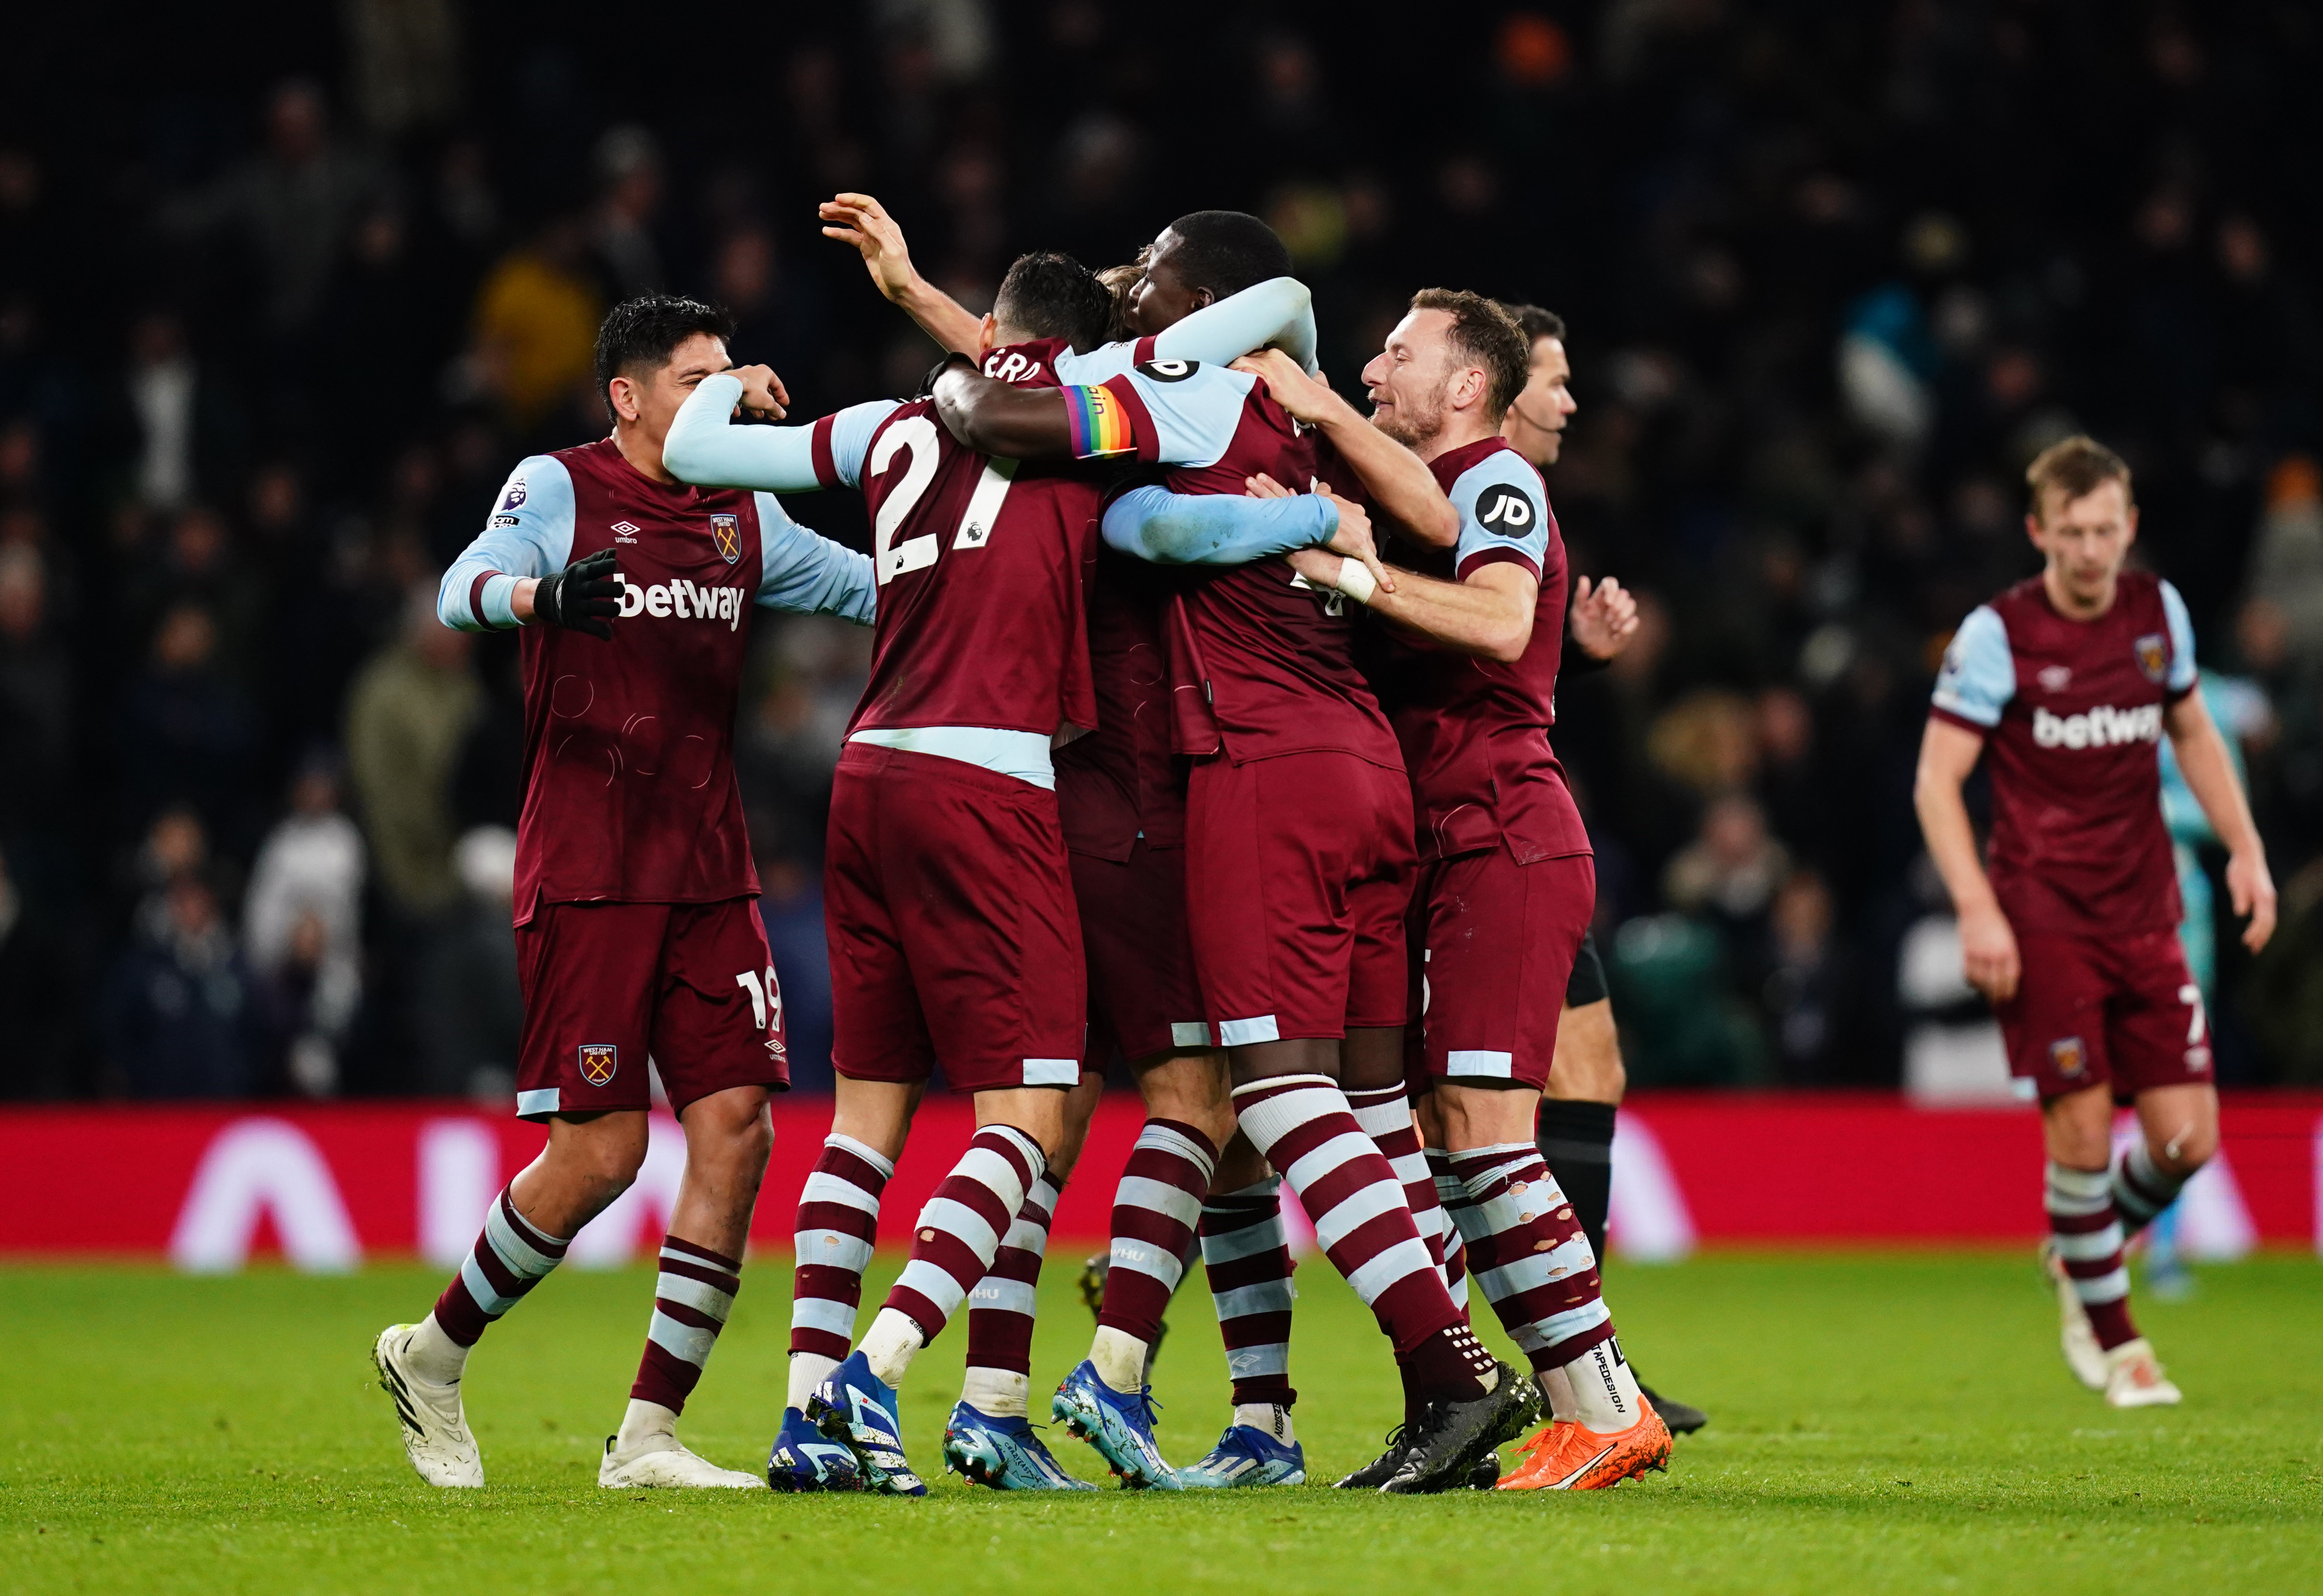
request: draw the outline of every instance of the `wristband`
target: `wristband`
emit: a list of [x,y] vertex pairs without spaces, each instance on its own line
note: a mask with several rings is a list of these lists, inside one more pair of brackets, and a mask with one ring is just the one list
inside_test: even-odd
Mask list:
[[1337,592],[1361,604],[1369,605],[1377,591],[1378,583],[1369,568],[1360,559],[1349,555],[1342,557],[1342,567],[1334,585]]

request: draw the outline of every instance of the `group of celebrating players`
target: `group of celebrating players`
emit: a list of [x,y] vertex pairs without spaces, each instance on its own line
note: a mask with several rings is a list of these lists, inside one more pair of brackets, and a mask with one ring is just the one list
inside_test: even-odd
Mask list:
[[[549,1140],[494,1202],[473,1252],[424,1321],[382,1331],[372,1352],[417,1472],[444,1487],[483,1481],[458,1389],[468,1352],[634,1177],[646,1150],[649,1057],[688,1148],[632,1399],[600,1463],[600,1484],[921,1493],[895,1397],[915,1354],[966,1310],[969,1372],[941,1442],[948,1467],[1000,1490],[1079,1490],[1031,1426],[1030,1340],[1046,1234],[1112,1056],[1128,1059],[1149,1114],[1116,1188],[1095,1342],[1049,1405],[1132,1488],[1253,1488],[1305,1480],[1287,1357],[1293,1292],[1280,1187],[1290,1183],[1326,1255],[1374,1314],[1401,1380],[1404,1408],[1382,1454],[1338,1484],[1382,1491],[1603,1489],[1661,1466],[1700,1414],[1641,1389],[1616,1339],[1598,1277],[1619,1061],[1593,947],[1591,845],[1548,739],[1560,663],[1610,658],[1637,623],[1619,583],[1571,581],[1541,477],[1572,408],[1560,322],[1461,290],[1423,289],[1364,371],[1367,417],[1319,379],[1308,295],[1262,221],[1225,210],[1179,217],[1129,265],[1099,274],[1053,252],[1020,257],[979,319],[917,276],[895,223],[866,195],[824,205],[825,233],[858,248],[876,284],[949,352],[913,399],[862,404],[794,427],[776,373],[730,365],[721,312],[663,296],[618,306],[598,343],[611,437],[521,463],[438,595],[447,625],[523,628],[527,748],[516,902],[526,1011],[516,1105]],[[837,1082],[832,1126],[798,1206],[789,1390],[764,1476],[714,1466],[677,1442],[675,1425],[730,1312],[771,1135],[766,1094],[786,1086],[781,995],[764,936],[730,746],[753,603],[873,626],[874,663],[835,775],[824,868]],[[1163,1313],[1197,1251],[1213,1294],[1234,1385],[1232,1420],[1207,1457],[1173,1469],[1156,1443],[1147,1377]],[[858,1299],[886,1182],[935,1069],[974,1100],[977,1131],[916,1220],[904,1272],[858,1340]],[[2053,709],[1996,686],[1989,661],[1955,652],[1931,733],[2040,764]],[[2102,1145],[2056,1246],[2068,1296],[2116,1363],[2126,1321],[2089,1294],[2107,1164]],[[796,526],[772,495],[845,486],[863,493],[873,531],[868,557]],[[2181,733],[2192,658],[2177,611],[2161,638],[2154,726]],[[1473,1282],[1531,1369],[1497,1360],[1469,1328]],[[2207,1153],[2165,1135],[2170,1156],[2127,1171],[2151,1197]],[[2102,1025],[2082,1049],[2060,1098],[2107,1078]],[[2019,858],[2046,860],[2048,811],[2019,808]],[[2100,1005],[2122,961],[2080,960]],[[1973,894],[1957,848],[1936,848],[1955,894]]]

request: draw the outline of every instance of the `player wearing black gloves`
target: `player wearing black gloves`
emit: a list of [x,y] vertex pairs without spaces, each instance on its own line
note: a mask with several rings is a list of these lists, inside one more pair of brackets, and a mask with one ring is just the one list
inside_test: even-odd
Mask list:
[[620,613],[621,579],[615,549],[607,548],[572,563],[560,573],[539,579],[532,599],[533,619],[540,622],[584,633],[608,642],[613,637],[610,621]]

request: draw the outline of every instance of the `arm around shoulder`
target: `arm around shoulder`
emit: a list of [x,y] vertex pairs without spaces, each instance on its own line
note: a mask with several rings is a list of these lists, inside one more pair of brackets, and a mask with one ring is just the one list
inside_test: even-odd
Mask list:
[[1168,564],[1238,564],[1327,542],[1336,530],[1340,520],[1335,505],[1315,494],[1261,499],[1217,494],[1183,496],[1152,484],[1125,491],[1106,508],[1101,534],[1110,548],[1152,563]]
[[1020,388],[985,377],[968,364],[956,362],[938,377],[932,390],[939,420],[958,442],[978,453],[1018,459],[1070,457],[1074,440],[1063,390]]
[[824,537],[792,519],[770,494],[760,492],[754,500],[760,524],[763,570],[755,602],[766,608],[792,612],[833,614],[861,626],[872,625],[876,618],[877,585],[869,556]]

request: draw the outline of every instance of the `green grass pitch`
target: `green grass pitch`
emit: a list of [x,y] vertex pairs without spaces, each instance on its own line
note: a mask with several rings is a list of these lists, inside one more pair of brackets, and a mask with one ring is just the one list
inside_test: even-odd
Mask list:
[[[491,1482],[482,1492],[433,1492],[408,1472],[364,1353],[380,1325],[425,1311],[437,1277],[407,1267],[323,1280],[270,1270],[212,1280],[122,1269],[0,1270],[0,1589],[14,1591],[2294,1591],[2323,1590],[2323,1281],[2315,1259],[2280,1255],[2206,1270],[2191,1301],[2138,1307],[2188,1399],[2182,1408],[2117,1415],[2071,1383],[2054,1351],[2052,1302],[2025,1255],[1725,1254],[1668,1269],[1613,1268],[1609,1287],[1628,1348],[1649,1379],[1712,1411],[1712,1428],[1680,1443],[1670,1472],[1606,1493],[1386,1500],[1321,1488],[1205,1495],[998,1496],[936,1475],[940,1427],[961,1370],[958,1329],[919,1362],[904,1397],[909,1444],[936,1484],[928,1501],[600,1491],[594,1459],[620,1411],[647,1316],[647,1274],[562,1272],[491,1335],[470,1368],[469,1402]],[[1305,1264],[1293,1360],[1302,1437],[1318,1481],[1368,1458],[1393,1414],[1393,1376],[1367,1316],[1320,1259]],[[719,1463],[752,1469],[763,1460],[782,1394],[788,1271],[774,1258],[757,1262],[683,1432]],[[1180,1461],[1204,1452],[1224,1420],[1222,1364],[1206,1298],[1189,1290],[1157,1371],[1164,1445]],[[1035,1376],[1054,1380],[1084,1352],[1090,1325],[1064,1256],[1048,1270]],[[1101,1479],[1094,1455],[1053,1430],[1069,1468]]]

